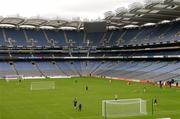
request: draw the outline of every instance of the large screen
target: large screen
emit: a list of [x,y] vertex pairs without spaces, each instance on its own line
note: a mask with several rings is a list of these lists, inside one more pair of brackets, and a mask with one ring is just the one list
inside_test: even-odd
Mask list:
[[106,32],[106,22],[85,22],[84,24],[84,28],[85,32]]

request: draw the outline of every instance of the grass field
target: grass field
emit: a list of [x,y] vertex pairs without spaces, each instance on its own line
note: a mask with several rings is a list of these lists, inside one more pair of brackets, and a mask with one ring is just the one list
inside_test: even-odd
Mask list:
[[[55,90],[47,90],[31,91],[30,86],[31,82],[40,81],[44,81],[46,80],[23,80],[19,85],[18,81],[12,81],[7,83],[5,80],[0,80],[0,119],[103,119],[101,112],[101,107],[102,100],[109,99],[114,99],[114,95],[117,94],[119,98],[141,98],[147,100],[148,115],[144,116],[130,117],[117,118],[120,119],[153,119],[165,117],[171,117],[171,119],[180,119],[180,89],[176,88],[165,88],[161,89],[157,87],[150,84],[145,84],[133,83],[129,86],[126,82],[122,81],[114,81],[110,84],[108,80],[98,78],[84,77],[79,78],[63,79],[54,79],[56,86]],[[79,111],[73,109],[73,100],[75,96],[82,104],[83,108],[82,112],[77,112]],[[158,105],[156,106],[156,110],[152,117],[151,110],[151,101],[153,97],[157,97],[158,101]],[[89,89],[87,92],[85,89],[85,85],[88,85]],[[143,89],[145,86],[147,90],[144,94]],[[79,81],[75,84],[75,80]]]

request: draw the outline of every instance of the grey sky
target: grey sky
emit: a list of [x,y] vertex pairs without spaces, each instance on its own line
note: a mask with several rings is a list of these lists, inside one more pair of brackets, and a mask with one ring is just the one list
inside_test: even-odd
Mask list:
[[17,14],[21,15],[19,16],[28,17],[36,16],[38,15],[43,17],[52,18],[57,16],[70,17],[81,17],[82,19],[84,18],[95,19],[99,17],[103,17],[104,12],[111,10],[113,11],[117,8],[123,6],[127,7],[130,4],[134,2],[142,2],[142,4],[144,0],[0,0],[1,5],[0,10],[0,16],[6,17],[7,16],[13,16]]

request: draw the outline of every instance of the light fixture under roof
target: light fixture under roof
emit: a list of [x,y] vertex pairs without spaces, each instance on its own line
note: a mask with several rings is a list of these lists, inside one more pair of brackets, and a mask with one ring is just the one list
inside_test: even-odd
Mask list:
[[141,9],[137,10],[137,12],[146,13],[150,11],[150,9]]
[[123,18],[123,20],[127,21],[131,19],[129,18]]
[[137,14],[136,17],[140,17],[144,16],[144,14]]
[[169,23],[171,21],[168,20],[164,20],[159,23]]
[[140,22],[132,22],[132,24],[138,24]]
[[177,20],[175,21],[180,21],[180,17],[179,17],[175,19]]
[[161,10],[153,10],[148,13],[153,13],[154,14],[159,12]]
[[136,14],[127,13],[122,16],[128,17],[131,17],[135,15]]
[[167,9],[175,9],[179,6],[175,5],[170,5],[172,6],[167,7]]
[[122,28],[134,28],[139,26],[137,25],[127,25]]
[[154,23],[147,23],[142,26],[151,26],[156,24]]

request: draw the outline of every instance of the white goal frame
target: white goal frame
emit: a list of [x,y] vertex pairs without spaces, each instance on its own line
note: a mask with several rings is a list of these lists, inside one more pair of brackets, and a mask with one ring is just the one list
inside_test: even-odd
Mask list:
[[[126,117],[131,116],[146,115],[147,113],[146,100],[144,100],[140,98],[137,98],[133,99],[127,99],[111,100],[103,100],[102,103],[102,116],[106,118],[104,119],[111,118]],[[131,105],[135,105],[135,112],[133,112],[123,113],[123,108],[126,112],[128,108],[127,107],[126,109],[127,105],[132,112],[131,107]],[[111,109],[113,109],[113,104],[114,106],[115,104],[114,109],[116,112],[115,114],[111,113]],[[116,106],[118,106],[118,108],[116,111]],[[109,106],[110,104],[110,108]]]
[[30,89],[31,90],[42,90],[55,89],[55,81],[40,81],[38,82],[31,82]]

